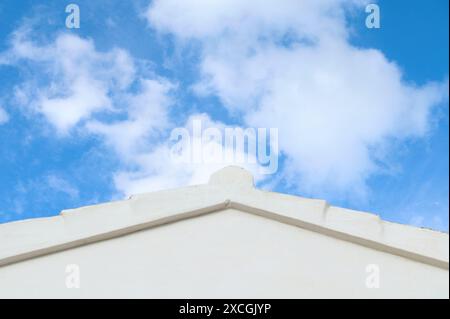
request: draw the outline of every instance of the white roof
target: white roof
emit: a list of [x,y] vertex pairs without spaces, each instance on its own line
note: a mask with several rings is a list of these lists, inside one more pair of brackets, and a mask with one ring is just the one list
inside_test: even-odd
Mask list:
[[383,221],[377,215],[330,206],[323,200],[310,199],[278,193],[264,191],[254,188],[253,177],[246,171],[237,167],[230,166],[219,171],[212,175],[208,184],[137,195],[126,200],[62,211],[59,216],[13,222],[0,225],[0,266],[47,254],[120,236],[145,229],[230,208],[271,219],[275,222],[281,222],[360,245],[445,269],[449,268],[449,235],[445,233]]

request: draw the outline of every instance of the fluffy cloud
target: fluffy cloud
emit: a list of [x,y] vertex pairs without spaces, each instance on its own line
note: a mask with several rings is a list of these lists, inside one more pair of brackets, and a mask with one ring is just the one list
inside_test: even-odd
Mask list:
[[[171,137],[154,146],[151,151],[139,151],[132,154],[134,169],[117,172],[114,178],[118,190],[127,195],[172,188],[181,186],[207,183],[211,174],[228,165],[237,165],[243,167],[252,172],[257,182],[264,180],[267,176],[263,174],[263,168],[254,155],[224,143],[226,125],[218,121],[214,121],[206,114],[196,114],[189,117],[183,127],[178,128],[185,129],[189,136],[189,143],[181,143]],[[206,132],[211,128],[217,129],[221,134],[215,138],[209,138]],[[201,123],[201,135],[194,134],[193,124],[196,121]],[[192,145],[196,143],[201,146],[198,150]],[[199,161],[193,160],[194,156],[198,156]],[[176,144],[183,145],[178,148]],[[245,158],[244,162],[239,158]],[[252,159],[248,160],[249,155]]]
[[140,89],[132,95],[128,95],[123,101],[126,105],[126,118],[122,120],[110,122],[104,122],[97,120],[90,121],[85,125],[89,132],[103,136],[107,144],[114,148],[114,149],[121,159],[127,162],[134,162],[139,153],[147,150],[151,145],[155,143],[155,135],[157,138],[163,130],[168,128],[169,124],[168,111],[173,102],[171,95],[174,85],[163,79],[156,80],[152,79],[140,79]]
[[350,43],[346,15],[351,10],[364,10],[365,1],[241,1],[214,1],[190,0],[180,3],[173,0],[155,1],[149,7],[146,16],[150,25],[159,31],[174,34],[182,48],[188,40],[196,40],[201,45],[200,78],[195,87],[197,93],[217,95],[230,113],[243,115],[246,124],[255,127],[279,127],[279,147],[287,159],[283,173],[287,181],[306,193],[318,195],[328,192],[342,196],[347,195],[365,197],[368,177],[383,171],[389,164],[387,151],[395,141],[424,136],[428,131],[432,108],[447,98],[448,83],[430,83],[420,86],[405,82],[400,68],[377,50],[357,48]]
[[66,134],[81,121],[90,118],[92,114],[107,110],[112,111],[114,95],[129,87],[135,76],[135,68],[132,58],[123,50],[115,49],[105,53],[98,52],[95,48],[93,41],[68,34],[60,34],[54,41],[47,44],[37,44],[32,41],[26,28],[21,28],[13,34],[9,51],[3,54],[2,61],[6,63],[23,67],[30,75],[29,79],[16,88],[16,101],[29,108],[44,115],[54,126],[60,134]]
[[[345,24],[345,9],[354,9],[369,1],[361,0],[311,0],[303,1],[291,0],[275,1],[271,0],[262,2],[257,0],[242,1],[238,0],[219,0],[215,1],[201,0],[190,0],[181,2],[174,0],[155,0],[149,5],[146,14],[149,23],[160,30],[173,33],[182,39],[190,39],[194,38],[211,40],[209,44],[214,45],[214,38],[223,37],[228,40],[242,40],[241,45],[252,46],[260,40],[265,40],[287,36],[308,40],[312,38],[319,40],[326,36],[343,37],[348,33]],[[235,47],[230,47],[229,52],[233,51]]]

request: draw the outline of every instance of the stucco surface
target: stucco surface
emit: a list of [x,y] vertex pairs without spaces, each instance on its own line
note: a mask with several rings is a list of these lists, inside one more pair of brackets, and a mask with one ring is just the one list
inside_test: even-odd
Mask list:
[[[437,297],[448,297],[448,271],[336,239],[233,209],[222,211],[143,231],[7,266],[0,269],[0,297],[100,297],[217,298],[246,297],[276,298],[280,297],[293,298],[397,297],[404,298]],[[65,267],[69,264],[78,264],[80,268],[80,289],[68,289],[65,285]],[[378,264],[380,269],[380,288],[366,288],[367,264]]]

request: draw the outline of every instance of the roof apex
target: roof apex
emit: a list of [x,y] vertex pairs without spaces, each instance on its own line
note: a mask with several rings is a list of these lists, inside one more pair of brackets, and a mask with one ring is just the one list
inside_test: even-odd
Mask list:
[[224,168],[212,174],[209,180],[209,185],[229,185],[235,187],[239,187],[254,188],[254,180],[252,174],[248,171],[241,167],[231,165]]
[[239,167],[232,166],[221,169],[211,176],[209,184],[192,186],[138,195],[126,200],[101,204],[63,211],[57,216],[0,224],[0,267],[16,262],[108,239],[210,213],[231,209],[259,216],[369,248],[448,270],[449,266],[449,234],[382,221],[377,215],[331,206],[324,200],[310,199],[284,194],[265,191],[253,187],[253,177],[249,172]]

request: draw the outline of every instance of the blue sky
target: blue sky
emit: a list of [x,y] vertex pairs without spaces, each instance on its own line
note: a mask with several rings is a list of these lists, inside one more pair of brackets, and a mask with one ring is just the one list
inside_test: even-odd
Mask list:
[[365,25],[365,1],[283,1],[265,1],[263,6],[254,1],[217,1],[213,6],[195,1],[89,1],[73,1],[80,7],[81,29],[66,29],[65,6],[71,2],[8,0],[0,2],[0,162],[0,222],[55,215],[65,209],[125,198],[129,194],[207,182],[207,176],[219,166],[172,164],[167,156],[168,140],[172,128],[191,126],[193,120],[201,118],[206,127],[279,128],[279,167],[275,174],[257,177],[259,187],[302,196],[328,199],[331,204],[375,213],[387,220],[448,231],[449,195],[448,58],[448,1],[377,1],[381,11],[381,29],[368,29]]

